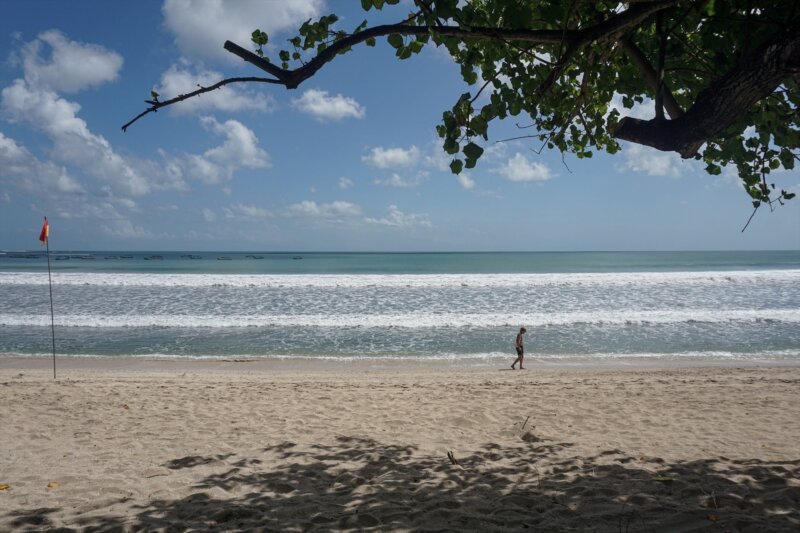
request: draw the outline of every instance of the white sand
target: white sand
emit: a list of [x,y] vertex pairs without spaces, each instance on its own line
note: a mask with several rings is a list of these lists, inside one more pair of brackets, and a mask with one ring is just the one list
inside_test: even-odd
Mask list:
[[0,530],[229,530],[519,531],[589,530],[594,531],[800,531],[800,368],[571,369],[542,369],[531,360],[528,371],[498,371],[497,367],[462,369],[456,364],[425,368],[398,365],[376,369],[367,364],[263,366],[251,364],[85,361],[64,362],[55,382],[45,360],[5,360],[0,367],[0,482],[10,486],[0,492]]

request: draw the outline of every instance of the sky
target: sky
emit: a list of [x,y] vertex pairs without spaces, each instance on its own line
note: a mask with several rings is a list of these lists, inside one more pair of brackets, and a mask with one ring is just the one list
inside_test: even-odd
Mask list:
[[[336,12],[344,29],[354,29],[361,21],[396,22],[408,15],[408,5],[365,14],[358,3],[317,0],[266,1],[176,0],[133,2],[94,0],[0,0],[0,250],[35,250],[44,215],[50,220],[52,250],[400,251],[523,251],[800,249],[800,199],[772,212],[761,208],[744,234],[741,230],[753,210],[749,199],[732,170],[709,177],[699,163],[627,142],[617,155],[597,154],[588,161],[544,149],[529,141],[506,141],[519,135],[522,118],[491,123],[485,155],[475,168],[455,177],[434,128],[467,87],[447,52],[432,45],[407,61],[399,61],[383,38],[374,49],[362,45],[339,57],[293,91],[276,85],[235,84],[146,116],[123,133],[120,127],[146,108],[144,101],[154,89],[165,99],[230,76],[260,76],[264,73],[222,49],[226,39],[253,50],[249,35],[256,27],[269,33],[272,56],[306,19]],[[772,173],[777,187],[800,193],[800,171]],[[631,111],[646,117],[649,109]]]

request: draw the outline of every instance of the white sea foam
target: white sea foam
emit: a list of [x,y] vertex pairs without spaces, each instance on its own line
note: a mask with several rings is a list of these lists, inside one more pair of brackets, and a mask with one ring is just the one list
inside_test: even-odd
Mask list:
[[[381,361],[472,361],[478,364],[494,364],[499,360],[508,360],[513,356],[506,352],[490,352],[488,353],[436,353],[435,359],[428,355],[326,355],[260,354],[195,355],[160,353],[112,355],[85,354],[79,353],[65,354],[59,353],[59,358],[93,358],[114,359],[123,357],[136,359],[209,360],[295,360],[310,359],[342,362],[355,361],[373,361],[377,363]],[[755,362],[796,361],[800,355],[800,349],[768,350],[753,353],[733,353],[729,351],[692,351],[668,353],[658,352],[558,354],[549,354],[529,353],[526,358],[529,364],[552,362],[580,365],[595,361],[624,360],[696,359],[705,361],[722,360],[739,360],[743,362]],[[9,357],[52,358],[52,352],[13,353],[2,354]]]
[[[549,313],[429,313],[363,314],[231,315],[227,316],[159,314],[131,315],[98,314],[55,316],[55,325],[62,327],[121,328],[233,328],[256,327],[324,327],[347,328],[471,328],[516,327],[522,324],[530,327],[580,325],[585,326],[629,326],[653,324],[756,322],[800,323],[800,309],[672,309],[668,310],[637,310]],[[0,314],[0,326],[50,326],[50,315]]]
[[[233,274],[97,273],[54,272],[52,276],[54,285],[170,287],[246,287],[271,288],[359,288],[378,287],[382,288],[423,287],[515,287],[538,286],[593,286],[699,284],[800,282],[800,269],[784,270],[673,272],[577,273],[527,274],[333,274],[318,275],[314,274],[253,275]],[[0,272],[0,285],[48,285],[48,278],[41,273],[23,272]]]

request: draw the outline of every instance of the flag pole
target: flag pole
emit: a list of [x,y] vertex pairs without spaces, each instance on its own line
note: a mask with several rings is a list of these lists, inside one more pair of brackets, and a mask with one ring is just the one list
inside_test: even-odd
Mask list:
[[51,319],[51,332],[52,342],[53,364],[53,376],[56,380],[56,359],[55,344],[54,321],[53,299],[52,292],[51,270],[49,252],[49,236],[48,234],[45,241],[46,247],[46,253],[48,269],[48,275],[50,299]]

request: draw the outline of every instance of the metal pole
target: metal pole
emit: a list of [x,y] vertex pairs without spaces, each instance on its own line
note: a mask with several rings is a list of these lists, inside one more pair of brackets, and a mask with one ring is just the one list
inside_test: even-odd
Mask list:
[[51,318],[52,347],[53,355],[53,376],[56,380],[56,358],[55,345],[54,322],[53,300],[52,291],[52,287],[51,272],[49,254],[49,234],[46,239],[46,253],[48,268],[48,274],[50,298]]

